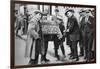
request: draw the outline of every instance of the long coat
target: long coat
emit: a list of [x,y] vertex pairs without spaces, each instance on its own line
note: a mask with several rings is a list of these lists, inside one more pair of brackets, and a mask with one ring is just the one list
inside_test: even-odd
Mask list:
[[67,29],[69,29],[69,37],[70,41],[75,41],[79,40],[79,29],[78,22],[74,15],[72,15],[69,19],[68,17]]
[[[85,52],[85,56],[88,61],[89,61],[92,56],[93,58],[92,52],[93,54],[92,50],[93,46],[93,35],[94,29],[93,25],[94,27],[93,23],[94,25],[94,21],[93,17],[89,16],[86,17],[85,16],[81,22],[82,24],[81,25],[81,29],[83,37],[83,40]],[[86,19],[88,20],[85,20]]]
[[36,46],[35,48],[36,44],[36,40],[39,36],[38,31],[39,33],[39,26],[38,21],[38,17],[33,17],[35,18],[32,18],[29,22],[27,36],[27,38],[25,52],[25,57],[35,59],[35,55],[36,51],[35,52],[36,48],[35,50]]
[[[82,36],[86,35],[85,34],[85,32],[87,32],[91,34],[92,35],[93,35],[94,29],[93,27],[94,21],[93,17],[89,16],[88,18],[88,22],[85,22],[85,17],[81,20],[81,24],[80,29],[82,33]],[[83,36],[83,38],[84,38],[84,37]]]

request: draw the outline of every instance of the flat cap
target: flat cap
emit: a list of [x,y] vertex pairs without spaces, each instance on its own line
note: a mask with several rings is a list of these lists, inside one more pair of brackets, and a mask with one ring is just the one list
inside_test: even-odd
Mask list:
[[59,15],[58,17],[57,15],[57,19],[62,20],[64,19],[61,18],[63,17]]
[[68,12],[70,12],[74,13],[74,10],[73,9],[69,9],[67,10],[66,10],[65,14],[66,16]]
[[34,13],[36,14],[41,13],[39,14],[44,14],[39,10],[35,10]]
[[86,12],[86,10],[82,9],[78,12],[81,13]]

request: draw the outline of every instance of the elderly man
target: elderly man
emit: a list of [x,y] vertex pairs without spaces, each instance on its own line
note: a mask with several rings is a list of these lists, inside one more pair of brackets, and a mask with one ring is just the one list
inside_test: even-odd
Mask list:
[[72,9],[70,9],[65,12],[65,16],[69,17],[68,18],[68,20],[66,32],[69,32],[69,36],[70,40],[71,44],[70,42],[71,51],[71,55],[72,55],[71,59],[75,59],[73,60],[78,61],[79,59],[78,55],[77,44],[79,40],[79,29],[78,22],[74,15],[74,10]]
[[40,32],[40,20],[42,16],[42,13],[38,10],[34,11],[35,14],[34,17],[31,18],[29,22],[27,36],[26,46],[25,53],[25,57],[31,58],[30,59],[29,64],[38,64],[39,53],[41,45],[40,42],[40,37],[41,39],[40,35],[39,30]]

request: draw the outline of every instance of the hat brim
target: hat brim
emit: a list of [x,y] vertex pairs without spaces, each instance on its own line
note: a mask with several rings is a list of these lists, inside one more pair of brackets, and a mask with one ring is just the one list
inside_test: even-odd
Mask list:
[[65,13],[66,16],[68,12],[74,13],[74,10],[67,10]]
[[62,17],[63,16],[60,15],[56,16],[58,19],[62,19]]
[[87,11],[85,11],[81,11],[78,13],[83,13]]
[[39,14],[43,14],[41,11],[37,10],[35,10],[34,13],[36,14],[41,13]]

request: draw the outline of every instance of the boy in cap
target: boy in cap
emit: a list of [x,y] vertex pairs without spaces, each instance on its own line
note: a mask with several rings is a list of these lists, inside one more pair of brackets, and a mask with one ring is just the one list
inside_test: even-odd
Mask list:
[[59,9],[56,8],[55,10],[55,14],[54,19],[55,20],[57,25],[59,28],[62,35],[62,36],[59,40],[59,36],[55,35],[54,38],[54,47],[55,53],[55,57],[57,57],[57,60],[60,60],[60,57],[58,53],[59,45],[60,47],[62,52],[64,57],[65,57],[65,52],[63,43],[64,41],[64,35],[63,37],[64,32],[62,32],[66,29],[65,28],[63,24],[63,20],[61,15],[59,15]]

